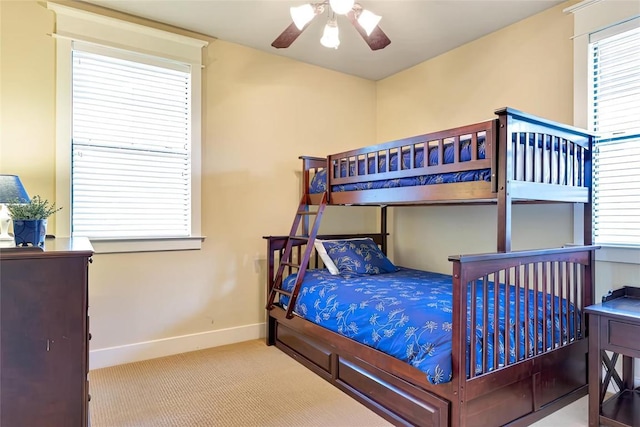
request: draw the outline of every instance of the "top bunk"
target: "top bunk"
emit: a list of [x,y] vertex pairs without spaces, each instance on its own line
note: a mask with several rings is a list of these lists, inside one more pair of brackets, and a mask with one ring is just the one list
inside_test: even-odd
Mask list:
[[591,157],[594,135],[587,131],[508,108],[496,110],[496,119],[329,155],[325,158],[303,156],[303,185],[310,204],[319,204],[325,191],[329,205],[405,205],[442,203],[453,204],[476,203],[550,202],[590,203],[591,175]]

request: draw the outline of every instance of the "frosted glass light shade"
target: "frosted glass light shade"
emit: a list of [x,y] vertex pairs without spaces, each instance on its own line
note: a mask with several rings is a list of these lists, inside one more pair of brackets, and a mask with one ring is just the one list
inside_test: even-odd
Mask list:
[[310,4],[306,4],[299,6],[290,8],[290,13],[293,21],[297,28],[301,31],[315,16],[315,11],[314,7]]
[[351,11],[354,5],[355,0],[330,0],[329,3],[333,11],[337,14],[344,15]]
[[339,36],[339,32],[336,21],[331,21],[326,24],[324,30],[323,35],[320,41],[323,46],[330,48],[337,49],[340,43]]
[[376,27],[381,20],[381,16],[377,15],[370,11],[365,9],[366,10],[362,10],[358,18],[358,22],[365,31],[368,37],[372,32]]

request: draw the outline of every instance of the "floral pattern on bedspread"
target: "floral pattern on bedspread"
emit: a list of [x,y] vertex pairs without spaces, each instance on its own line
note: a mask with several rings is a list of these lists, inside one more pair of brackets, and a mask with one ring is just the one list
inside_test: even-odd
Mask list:
[[[326,270],[307,270],[295,307],[296,314],[337,333],[379,350],[410,364],[425,373],[428,380],[434,384],[449,382],[452,377],[451,357],[452,349],[452,276],[399,267],[399,272],[385,274],[357,276],[346,279],[338,275],[332,275]],[[538,294],[538,350],[556,346],[561,342],[575,339],[571,314],[568,329],[566,319],[566,301],[556,298],[554,304],[555,321],[543,327],[542,320],[544,312],[551,318],[551,298],[547,296],[546,312],[543,311],[543,295]],[[520,320],[515,322],[515,288],[511,286],[509,294],[510,305],[509,316],[509,359],[511,363],[524,356],[525,338],[524,303],[520,302]],[[482,287],[479,281],[476,287],[478,307],[477,313],[476,374],[482,373]],[[499,346],[498,365],[504,365],[504,334],[505,314],[501,303],[499,314]],[[529,355],[534,351],[534,333],[533,292],[529,290],[531,310],[528,314]],[[488,283],[489,324],[490,332],[494,330],[493,284]],[[489,333],[487,346],[489,370],[493,370],[493,333]],[[290,275],[283,283],[283,289],[292,290],[296,275]],[[499,285],[499,301],[505,301],[505,285]],[[516,323],[519,331],[519,349],[516,357],[515,337]],[[283,296],[280,300],[285,306],[289,299]],[[543,331],[547,331],[547,338],[543,339]],[[467,335],[467,355],[470,340]],[[569,312],[573,313],[573,306],[569,306]],[[522,288],[519,294],[524,295]]]

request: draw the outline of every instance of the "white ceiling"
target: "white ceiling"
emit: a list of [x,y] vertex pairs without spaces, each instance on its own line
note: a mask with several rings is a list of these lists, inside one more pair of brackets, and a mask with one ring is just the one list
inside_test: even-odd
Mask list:
[[560,3],[556,0],[360,0],[362,6],[382,16],[380,26],[390,39],[392,44],[381,50],[372,52],[345,16],[338,16],[341,44],[338,50],[324,48],[319,42],[326,20],[324,15],[319,15],[288,49],[275,49],[269,45],[291,22],[288,8],[305,3],[303,0],[87,0],[90,3],[197,32],[264,51],[372,80],[378,80],[410,67]]

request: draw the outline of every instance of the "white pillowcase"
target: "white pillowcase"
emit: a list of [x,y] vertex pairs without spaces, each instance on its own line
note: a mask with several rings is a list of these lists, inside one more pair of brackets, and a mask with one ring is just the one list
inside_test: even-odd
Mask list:
[[338,269],[328,254],[323,244],[324,240],[315,239],[314,246],[316,250],[323,262],[323,263],[332,275],[338,275],[339,271]]

